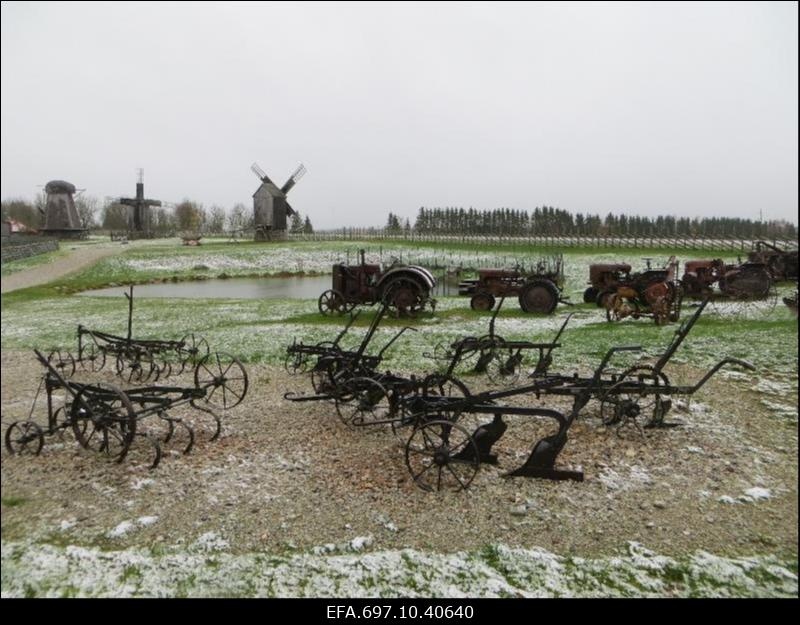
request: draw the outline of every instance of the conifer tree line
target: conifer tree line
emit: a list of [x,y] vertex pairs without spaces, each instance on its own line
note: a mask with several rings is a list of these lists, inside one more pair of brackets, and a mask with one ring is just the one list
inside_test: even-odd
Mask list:
[[[604,219],[597,215],[578,213],[574,214],[562,209],[545,206],[530,211],[504,208],[487,210],[456,208],[432,208],[420,207],[412,231],[417,234],[514,236],[553,236],[694,237],[772,238],[792,239],[797,237],[797,226],[784,220],[762,221],[728,217],[678,217],[666,215],[651,217],[609,213]],[[386,231],[400,234],[402,230],[399,217],[390,213]]]

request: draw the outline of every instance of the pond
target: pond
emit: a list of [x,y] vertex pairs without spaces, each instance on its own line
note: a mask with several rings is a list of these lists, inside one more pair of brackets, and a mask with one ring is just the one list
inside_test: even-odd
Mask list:
[[[316,299],[325,291],[331,288],[331,276],[292,277],[215,279],[180,282],[169,282],[137,285],[134,289],[134,296],[138,298],[183,298],[216,299]],[[120,297],[129,289],[125,285],[81,292],[81,296]],[[443,292],[442,280],[440,280],[434,295],[457,294],[457,286],[444,287],[447,292]]]
[[[135,285],[134,296],[138,298],[188,298],[211,299],[317,299],[323,291],[331,288],[331,276],[316,276],[310,277],[242,278],[204,280],[180,282],[170,282]],[[128,287],[120,286],[81,292],[81,295],[108,297],[118,297],[127,291]]]

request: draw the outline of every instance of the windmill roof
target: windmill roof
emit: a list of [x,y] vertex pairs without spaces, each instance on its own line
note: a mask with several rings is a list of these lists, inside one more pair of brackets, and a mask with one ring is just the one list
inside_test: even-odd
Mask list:
[[257,189],[253,196],[254,197],[259,194],[264,189],[274,197],[285,198],[285,194],[275,185],[271,182],[262,182],[261,186]]

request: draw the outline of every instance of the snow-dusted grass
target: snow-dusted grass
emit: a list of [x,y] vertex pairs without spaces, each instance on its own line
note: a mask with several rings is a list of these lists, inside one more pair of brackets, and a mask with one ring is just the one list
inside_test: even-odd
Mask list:
[[[492,248],[452,246],[422,247],[392,243],[385,245],[365,244],[357,242],[300,242],[268,245],[251,243],[233,244],[212,244],[207,246],[189,247],[164,242],[130,249],[123,254],[103,260],[89,270],[64,282],[70,288],[85,288],[123,282],[143,282],[175,278],[261,276],[284,274],[311,274],[328,275],[333,263],[344,262],[352,264],[359,262],[358,250],[364,248],[366,262],[388,265],[395,259],[432,268],[514,267],[517,263],[531,268],[540,258],[554,254],[553,249],[521,248]],[[669,255],[665,252],[655,252],[648,250],[626,249],[597,251],[569,250],[564,252],[564,267],[567,293],[580,302],[580,295],[587,286],[589,264],[596,262],[627,262],[636,269],[644,267],[643,257],[653,257],[653,267],[665,265]],[[684,252],[683,259],[709,257],[709,252]],[[736,260],[731,256],[725,256],[726,261]]]
[[331,555],[328,549],[285,555],[262,553],[230,554],[222,537],[205,534],[187,548],[102,550],[71,545],[66,547],[2,542],[2,590],[5,597],[387,597],[784,597],[797,596],[797,564],[772,557],[724,558],[701,551],[678,559],[655,553],[636,543],[630,543],[623,555],[594,559],[557,555],[542,549],[515,549],[495,544],[473,553],[434,554],[410,549],[361,553],[361,537],[335,548]]
[[[206,532],[187,546],[118,549],[125,539],[160,521],[154,515],[127,518],[117,519],[103,530],[111,550],[79,545],[58,546],[39,542],[4,542],[2,546],[2,590],[4,596],[683,596],[781,596],[797,594],[797,562],[765,555],[749,558],[723,558],[700,551],[675,557],[659,556],[634,543],[619,557],[583,558],[557,555],[533,546],[518,550],[495,544],[477,552],[372,551],[369,535],[299,553],[231,553],[226,537]],[[320,317],[314,300],[168,300],[136,298],[133,331],[135,337],[177,339],[192,331],[205,335],[213,349],[232,353],[247,362],[278,364],[294,338],[309,344],[332,339],[342,326],[342,319]],[[722,307],[707,310],[672,361],[701,370],[727,355],[747,360],[759,367],[756,373],[727,370],[720,374],[735,381],[744,392],[757,394],[767,415],[790,426],[797,421],[797,323],[781,305],[763,319],[738,320]],[[275,273],[328,273],[332,263],[354,257],[355,243],[317,245],[265,246],[216,244],[195,249],[154,244],[105,261],[60,285],[70,291],[76,285],[209,275],[243,275]],[[575,313],[554,354],[553,372],[591,371],[611,345],[642,345],[642,352],[619,355],[612,363],[617,371],[661,353],[673,337],[676,325],[658,327],[646,320],[609,324],[595,306],[560,307],[553,317],[525,315],[511,299],[497,320],[496,333],[508,339],[550,341],[568,312]],[[1,339],[4,350],[65,347],[75,352],[77,324],[125,336],[127,307],[125,298],[81,297],[46,288],[3,298]],[[406,323],[413,326],[387,353],[383,367],[410,373],[432,371],[438,364],[425,356],[439,343],[488,333],[489,315],[470,311],[467,298],[441,297],[435,313],[412,321],[389,319],[379,328],[370,352],[375,353]],[[725,510],[746,511],[788,495],[776,485],[752,480],[741,487],[703,495]],[[623,259],[638,268],[645,253],[634,251],[566,254],[567,293],[580,302],[590,263]],[[598,478],[610,494],[646,486],[660,478],[637,460],[628,465],[598,469]],[[452,250],[438,253],[437,264],[454,265],[486,253],[480,262],[507,265],[512,255],[501,251]],[[343,341],[345,348],[357,345],[375,311],[367,308]],[[394,254],[413,260],[437,255],[431,248],[416,250],[400,247],[382,249],[384,263]],[[730,428],[726,418],[706,415],[696,428]],[[59,527],[66,532],[76,521],[66,518]],[[137,481],[134,490],[148,487],[150,478]],[[690,447],[689,454],[708,453],[700,447]],[[377,249],[367,261],[381,260]],[[692,412],[703,407],[692,401]]]

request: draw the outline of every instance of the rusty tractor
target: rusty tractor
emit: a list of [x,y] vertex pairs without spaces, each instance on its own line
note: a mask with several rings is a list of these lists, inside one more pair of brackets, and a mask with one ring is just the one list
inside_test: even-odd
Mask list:
[[[712,260],[694,260],[686,262],[682,279],[684,294],[688,297],[703,299],[710,297],[715,298],[719,296],[734,300],[755,300],[767,298],[772,288],[773,279],[767,264],[750,261],[738,264],[726,264],[720,258]],[[719,289],[719,294],[714,290],[715,284]]]
[[748,255],[748,262],[765,265],[770,274],[775,281],[795,280],[798,278],[798,249],[789,250],[782,249],[777,246],[764,241],[758,241],[754,244],[754,248]]
[[563,258],[560,254],[550,258],[543,258],[536,262],[536,266],[528,271],[519,266],[513,269],[478,269],[478,279],[464,280],[459,285],[459,296],[471,296],[470,305],[473,310],[482,311],[492,310],[498,298],[517,296],[522,310],[529,313],[551,314],[559,302],[569,303],[562,299],[562,290],[564,282],[563,269]]
[[420,266],[403,264],[395,262],[385,270],[378,264],[366,264],[364,250],[360,250],[361,263],[357,265],[334,264],[332,275],[332,288],[322,293],[318,300],[319,311],[325,315],[350,313],[357,305],[373,305],[385,300],[397,315],[412,316],[424,309],[427,304],[435,308],[435,301],[431,299],[431,294],[436,286],[436,280],[428,270]]
[[682,290],[677,275],[678,261],[672,256],[664,267],[655,269],[651,267],[652,258],[645,258],[647,265],[646,270],[630,274],[630,265],[624,263],[610,264],[596,264],[590,266],[590,287],[584,292],[584,301],[591,300],[591,296],[596,293],[595,301],[599,307],[605,308],[608,321],[617,321],[627,317],[637,319],[641,317],[652,317],[657,325],[679,320],[682,297]]

